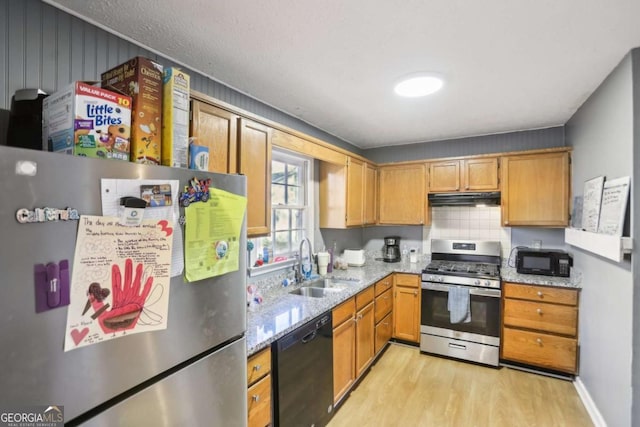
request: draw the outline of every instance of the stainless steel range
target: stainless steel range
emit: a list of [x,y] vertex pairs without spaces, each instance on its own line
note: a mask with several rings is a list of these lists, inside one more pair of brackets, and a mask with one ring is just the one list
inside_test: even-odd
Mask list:
[[500,242],[492,241],[448,240],[434,239],[431,242],[431,262],[422,272],[421,295],[421,331],[420,348],[422,352],[457,358],[498,367],[499,361],[501,293],[500,270]]

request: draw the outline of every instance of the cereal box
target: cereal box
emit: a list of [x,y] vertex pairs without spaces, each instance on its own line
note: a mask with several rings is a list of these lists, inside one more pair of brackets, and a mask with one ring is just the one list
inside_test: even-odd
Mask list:
[[163,109],[162,132],[162,165],[173,167],[179,167],[186,168],[188,164],[189,120],[189,112],[190,78],[188,74],[174,67],[166,67],[163,72]]
[[143,57],[136,57],[106,72],[101,74],[102,87],[115,89],[131,96],[132,100],[131,156],[131,161],[138,163],[161,164],[161,152],[162,94],[162,65]]
[[76,82],[46,98],[43,102],[43,141],[51,151],[90,157],[124,160],[129,160],[130,144],[131,106],[131,97],[103,89],[84,82]]

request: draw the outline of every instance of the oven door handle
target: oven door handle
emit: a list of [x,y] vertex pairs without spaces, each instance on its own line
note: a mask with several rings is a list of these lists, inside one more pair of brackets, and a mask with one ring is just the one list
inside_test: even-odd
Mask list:
[[[470,288],[469,291],[470,295],[484,296],[489,297],[501,297],[501,290],[488,288]],[[423,282],[420,287],[425,290],[433,290],[445,292],[449,292],[451,285],[446,285],[438,284],[430,282]]]

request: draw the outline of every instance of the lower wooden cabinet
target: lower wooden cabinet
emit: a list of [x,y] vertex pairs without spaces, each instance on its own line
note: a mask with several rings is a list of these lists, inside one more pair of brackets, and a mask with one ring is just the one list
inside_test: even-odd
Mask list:
[[270,347],[248,358],[247,370],[248,386],[247,398],[248,410],[248,427],[264,427],[272,423],[271,410],[271,404],[272,400],[271,393],[271,352]]
[[334,403],[337,403],[348,391],[354,383],[356,378],[356,368],[355,364],[356,352],[356,334],[355,311],[355,297],[353,297],[334,308],[332,312],[333,320],[333,372],[334,394]]
[[577,374],[578,350],[578,289],[560,288],[512,283],[505,283],[503,289],[503,298],[502,359],[519,363],[570,374]]
[[421,282],[420,275],[401,273],[394,273],[394,280],[393,315],[393,338],[415,343],[419,343],[420,337],[420,284]]
[[380,352],[390,340],[392,336],[392,323],[393,315],[390,311],[380,322],[376,323],[375,328],[375,348],[374,348],[376,355]]
[[372,363],[376,355],[390,339],[391,333],[391,321],[392,317],[390,300],[391,282],[389,278],[385,278],[374,285],[368,287],[333,309],[333,367],[334,403],[337,404],[348,392],[357,380]]
[[356,377],[360,376],[373,360],[375,354],[374,349],[374,285],[356,294]]
[[392,290],[393,279],[391,274],[375,284],[375,303],[374,316],[375,328],[374,353],[377,354],[382,350],[391,338],[392,330],[393,288]]

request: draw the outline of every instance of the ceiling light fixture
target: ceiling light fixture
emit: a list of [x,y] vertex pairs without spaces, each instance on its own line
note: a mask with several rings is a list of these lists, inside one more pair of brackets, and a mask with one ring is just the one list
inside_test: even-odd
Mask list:
[[420,75],[413,75],[404,79],[395,85],[394,91],[397,95],[405,97],[420,97],[429,95],[434,93],[441,89],[444,83],[442,78],[439,77],[432,74],[422,74]]

